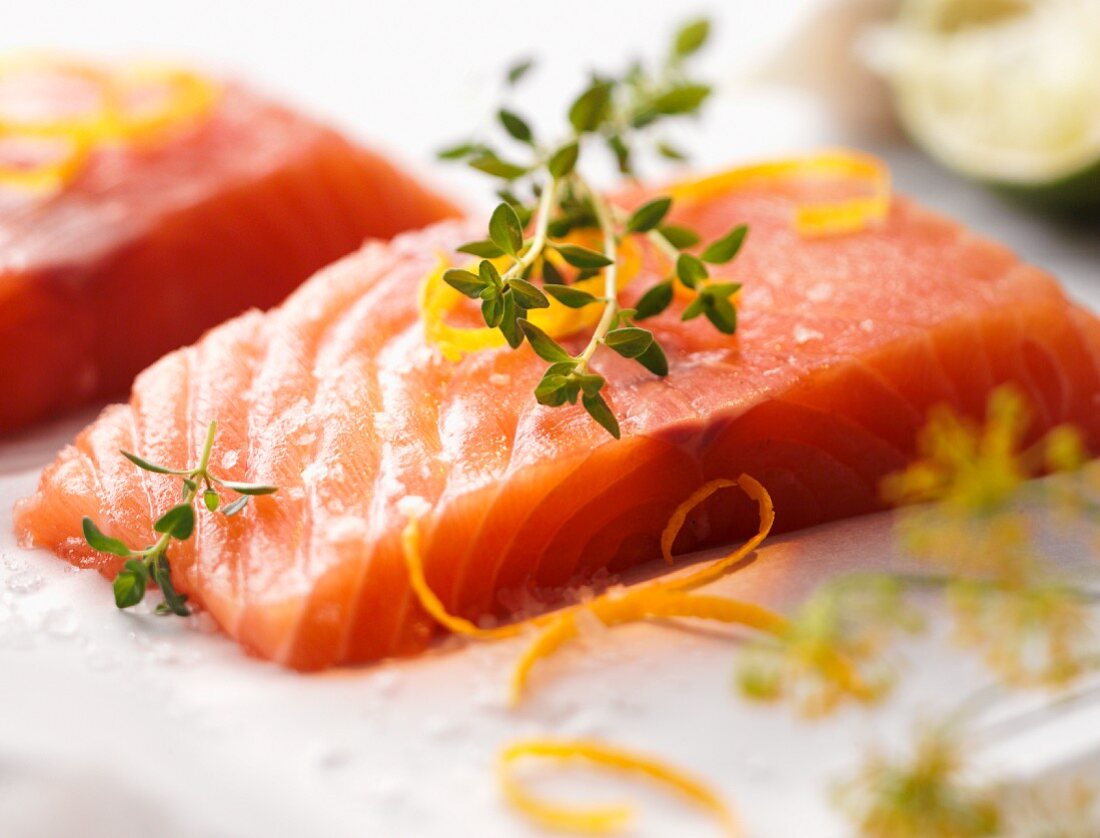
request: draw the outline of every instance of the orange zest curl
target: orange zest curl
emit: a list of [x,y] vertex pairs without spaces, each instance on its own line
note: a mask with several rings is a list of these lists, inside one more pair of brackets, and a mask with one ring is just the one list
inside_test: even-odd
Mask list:
[[[0,79],[21,72],[41,72],[85,82],[95,90],[98,106],[81,115],[30,120],[0,117],[0,139],[6,138],[62,144],[63,151],[29,167],[0,163],[0,185],[38,192],[57,191],[72,181],[81,171],[96,148],[107,144],[147,145],[157,143],[168,129],[201,119],[211,110],[219,95],[219,88],[208,79],[184,69],[168,65],[142,64],[114,70],[88,62],[45,56],[14,59],[0,62]],[[135,108],[129,100],[141,89],[163,88],[163,94],[152,108]]]
[[854,177],[867,185],[867,194],[830,202],[802,204],[795,210],[794,227],[802,236],[813,237],[846,234],[860,231],[887,218],[891,203],[891,180],[889,170],[882,162],[872,156],[848,151],[839,150],[800,158],[792,158],[735,168],[700,179],[678,183],[671,188],[670,195],[676,201],[700,201],[752,185],[808,177]]
[[727,836],[738,836],[743,834],[736,817],[717,794],[699,780],[655,758],[588,740],[568,740],[545,738],[535,738],[515,742],[505,748],[499,757],[498,776],[505,798],[518,811],[546,827],[589,833],[603,834],[620,829],[630,821],[634,811],[627,805],[609,805],[594,807],[576,807],[542,799],[527,791],[514,774],[514,764],[520,760],[534,758],[568,761],[582,760],[618,773],[639,774],[669,787],[714,815]]

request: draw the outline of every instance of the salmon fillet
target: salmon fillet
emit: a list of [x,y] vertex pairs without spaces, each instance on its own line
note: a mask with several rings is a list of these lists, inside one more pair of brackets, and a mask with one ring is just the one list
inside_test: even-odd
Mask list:
[[[1013,381],[1033,403],[1035,435],[1064,421],[1079,424],[1092,451],[1100,441],[1100,322],[1070,302],[1050,275],[1020,262],[1010,251],[898,197],[884,222],[848,236],[801,238],[790,223],[796,204],[823,185],[795,179],[680,203],[677,218],[713,238],[741,221],[750,224],[749,240],[728,274],[743,284],[740,331],[733,337],[679,318],[680,301],[650,324],[669,357],[670,375],[661,380],[607,350],[596,355],[624,435],[615,442],[578,407],[539,406],[531,393],[545,366],[528,348],[478,351],[452,364],[426,343],[417,307],[417,285],[444,253],[482,232],[466,223],[448,222],[366,247],[324,270],[269,314],[249,313],[213,330],[195,345],[170,354],[139,376],[129,404],[110,407],[45,469],[37,493],[17,507],[16,526],[26,545],[46,547],[71,562],[115,573],[119,560],[92,552],[80,535],[80,516],[89,515],[109,534],[144,545],[155,516],[177,501],[177,482],[137,470],[117,453],[122,447],[180,467],[196,460],[209,421],[220,423],[212,464],[234,478],[275,482],[279,494],[257,498],[239,518],[200,513],[196,535],[171,553],[174,581],[250,652],[304,670],[418,652],[437,632],[411,593],[399,543],[404,497],[424,498],[431,510],[421,523],[426,579],[450,610],[471,619],[504,617],[533,603],[560,603],[563,587],[601,579],[659,557],[659,535],[673,509],[706,480],[749,473],[774,497],[778,529],[793,529],[879,509],[878,480],[909,461],[928,409],[942,402],[979,417],[994,386]],[[756,529],[755,510],[735,493],[719,493],[692,513],[675,547],[678,552],[728,542]],[[628,301],[653,282],[658,257],[646,252],[640,277],[624,292]]]
[[168,351],[196,340],[206,328],[253,307],[273,306],[319,268],[359,247],[367,236],[385,237],[457,214],[452,206],[376,155],[352,145],[334,131],[231,83],[202,121],[148,147],[103,145],[62,192],[45,198],[0,185],[0,379],[6,387],[0,406],[0,434],[99,397],[125,394],[140,370]]

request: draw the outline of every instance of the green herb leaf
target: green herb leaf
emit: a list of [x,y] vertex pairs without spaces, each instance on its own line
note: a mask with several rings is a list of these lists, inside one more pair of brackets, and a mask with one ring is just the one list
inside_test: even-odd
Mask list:
[[668,213],[672,203],[671,198],[662,197],[647,202],[632,213],[627,222],[626,227],[628,232],[637,233],[644,233],[657,227]]
[[635,317],[640,320],[652,317],[664,311],[671,303],[674,295],[673,282],[669,279],[661,282],[648,289],[638,301],[636,305],[636,312]]
[[678,249],[684,249],[693,246],[699,242],[701,237],[692,230],[681,226],[665,225],[658,228],[658,232],[674,247]]
[[735,334],[737,326],[737,315],[736,310],[727,298],[709,295],[702,296],[703,304],[703,311],[708,320],[721,332],[728,334]]
[[516,257],[523,244],[523,229],[519,218],[514,208],[508,202],[503,202],[496,207],[490,219],[489,226],[489,238],[496,246],[509,255]]
[[203,502],[207,509],[212,512],[216,511],[220,502],[219,496],[215,490],[207,488],[203,494]]
[[570,361],[555,363],[548,367],[535,390],[535,397],[539,403],[547,406],[556,407],[575,400],[579,386],[572,374],[576,365]]
[[225,516],[232,517],[241,511],[246,505],[250,499],[250,497],[246,495],[241,496],[223,507],[222,511]]
[[489,240],[482,240],[465,244],[456,249],[457,251],[488,259],[495,258],[503,255],[503,251]]
[[549,302],[543,292],[526,280],[515,278],[508,281],[516,300],[516,305],[524,309],[549,308]]
[[502,292],[495,288],[487,287],[482,293],[482,302],[481,309],[483,318],[487,326],[491,328],[497,328],[500,324],[502,320],[504,312],[504,302]]
[[522,331],[519,327],[518,321],[520,312],[514,292],[510,289],[503,296],[503,308],[501,320],[499,327],[510,347],[514,349],[522,344],[524,336]]
[[119,572],[116,576],[113,583],[113,590],[116,607],[120,609],[125,609],[133,606],[141,602],[145,595],[147,584],[147,572],[144,572],[144,566],[136,562],[132,563],[142,568],[142,574],[128,567],[132,564],[128,561],[127,568]]
[[482,260],[479,264],[479,276],[483,279],[486,288],[481,295],[484,299],[486,295],[485,291],[503,291],[503,284],[501,276],[495,265],[490,260]]
[[579,154],[579,144],[573,142],[559,148],[550,158],[547,164],[548,170],[554,178],[564,178],[574,170]]
[[612,260],[602,253],[576,245],[568,244],[554,246],[566,262],[575,267],[586,269],[598,269],[612,264]]
[[83,517],[82,522],[83,533],[86,541],[94,550],[122,557],[127,557],[133,554],[130,548],[120,540],[106,535],[99,530],[90,517]]
[[708,245],[700,255],[700,260],[713,264],[725,264],[732,260],[740,250],[742,246],[748,231],[747,225],[742,224],[732,230],[727,234]]
[[635,360],[652,373],[662,377],[667,375],[669,370],[666,356],[663,350],[657,341],[653,340],[643,353],[636,356]]
[[699,282],[708,277],[708,272],[704,264],[696,257],[686,253],[681,253],[677,260],[676,267],[676,273],[683,284],[690,288],[696,288]]
[[524,78],[534,65],[533,59],[523,59],[513,64],[508,70],[506,74],[506,80],[509,85],[514,85]]
[[630,148],[619,134],[615,134],[607,138],[607,145],[615,158],[618,170],[621,174],[628,175],[633,174],[632,156]]
[[485,151],[484,146],[476,143],[469,142],[459,144],[436,151],[437,158],[441,160],[456,160],[464,158],[480,152]]
[[708,39],[710,31],[710,22],[705,19],[699,19],[687,23],[678,30],[673,40],[673,54],[676,58],[681,59],[693,54],[702,48]]
[[594,373],[585,374],[577,376],[576,380],[584,394],[591,396],[598,394],[606,382],[602,376]]
[[604,343],[610,348],[624,357],[635,358],[642,354],[653,343],[653,334],[647,330],[639,327],[626,327],[617,329],[608,332],[604,339]]
[[616,439],[620,439],[621,433],[618,421],[600,393],[586,394],[582,397],[582,405],[589,415],[602,426]]
[[572,286],[552,284],[544,286],[545,292],[559,302],[570,308],[578,309],[600,301],[597,297],[586,291]]
[[150,462],[137,455],[125,450],[120,450],[120,453],[136,466],[146,471],[162,474],[187,474],[187,471],[170,469]]
[[473,168],[495,177],[511,180],[521,177],[527,173],[528,168],[505,161],[492,152],[483,152],[469,161],[469,165]]
[[703,314],[704,306],[704,296],[698,296],[686,306],[681,315],[681,321],[689,321]]
[[450,269],[444,272],[443,278],[446,283],[467,297],[474,299],[478,298],[486,286],[485,282],[481,277],[463,269]]
[[522,320],[518,323],[535,353],[542,359],[552,363],[574,363],[570,354],[552,338],[538,327],[526,320]]
[[167,533],[179,540],[186,540],[193,534],[195,519],[194,510],[190,504],[180,504],[171,508],[154,523],[154,530],[159,533]]
[[277,487],[272,485],[266,484],[231,481],[221,481],[222,485],[241,495],[248,495],[253,496],[273,494],[278,491]]
[[723,283],[719,282],[711,282],[706,286],[705,293],[712,296],[728,298],[741,289],[741,283],[727,282]]
[[572,104],[569,111],[569,120],[575,131],[579,134],[596,130],[606,119],[609,113],[611,101],[611,85],[604,81],[597,81],[580,95]]
[[688,159],[687,155],[682,152],[678,149],[663,141],[656,144],[656,149],[659,155],[667,159],[680,162],[686,161]]
[[521,142],[531,144],[533,137],[533,133],[528,123],[515,113],[506,109],[501,109],[498,113],[498,118],[507,133],[515,139]]
[[673,88],[658,96],[653,103],[653,108],[663,115],[680,115],[696,111],[711,92],[711,88],[707,85],[688,83]]
[[565,285],[565,279],[555,265],[549,259],[543,258],[541,266],[541,273],[544,286],[555,285]]
[[171,613],[179,616],[189,616],[191,612],[186,605],[187,596],[179,594],[176,590],[172,581],[170,567],[167,556],[163,553],[155,557],[153,564],[153,576],[164,598],[164,602],[157,606],[156,613],[161,614]]

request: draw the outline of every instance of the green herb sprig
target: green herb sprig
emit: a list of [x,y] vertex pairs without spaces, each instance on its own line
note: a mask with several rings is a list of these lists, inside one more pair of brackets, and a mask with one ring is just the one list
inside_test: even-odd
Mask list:
[[[675,280],[695,293],[680,315],[685,322],[703,315],[722,333],[734,334],[738,315],[732,299],[740,285],[711,279],[708,266],[728,263],[738,255],[748,230],[742,224],[708,245],[697,255],[686,251],[701,242],[696,231],[665,223],[672,206],[671,197],[657,197],[628,214],[604,198],[578,168],[592,144],[605,146],[623,175],[634,176],[639,138],[667,119],[697,114],[712,88],[687,76],[684,62],[704,46],[711,30],[707,20],[696,20],[677,31],[667,57],[655,72],[636,62],[619,77],[596,75],[569,107],[567,136],[557,143],[541,143],[528,121],[511,109],[501,108],[497,115],[501,128],[524,156],[520,162],[482,141],[467,141],[439,152],[443,160],[459,160],[501,182],[497,193],[502,201],[491,214],[487,238],[462,245],[458,250],[481,259],[476,271],[456,268],[446,271],[443,280],[464,295],[479,302],[485,324],[500,331],[513,350],[525,342],[549,365],[533,393],[540,404],[555,407],[580,401],[586,412],[616,438],[620,436],[619,422],[603,395],[607,381],[592,369],[592,359],[601,345],[635,361],[657,376],[668,374],[667,357],[651,331],[637,324],[662,312],[673,302]],[[617,285],[621,243],[628,235],[643,238],[668,258],[673,267],[669,275],[647,289],[634,309],[621,307]],[[572,309],[602,305],[602,313],[585,347],[575,355],[526,318],[529,310],[549,307],[551,298]],[[598,251],[570,242],[567,237],[580,230],[596,231],[601,243]],[[603,274],[603,295],[592,294],[574,283]],[[531,70],[532,61],[513,65],[506,78],[514,86]],[[652,146],[663,157],[682,161],[684,154],[659,139]],[[567,277],[549,257],[554,254],[576,271]],[[501,272],[491,260],[503,257],[511,263]]]
[[[168,551],[172,540],[186,541],[193,535],[196,519],[193,503],[201,495],[203,504],[209,512],[219,511],[228,517],[239,513],[253,496],[273,494],[278,488],[271,485],[223,480],[210,472],[209,462],[216,432],[216,422],[210,422],[198,466],[186,469],[173,469],[150,462],[126,450],[119,452],[140,469],[157,474],[178,476],[181,480],[181,501],[162,514],[154,523],[153,528],[160,535],[152,545],[141,549],[131,548],[120,540],[103,534],[90,517],[84,517],[82,523],[85,540],[94,550],[126,558],[123,568],[115,578],[113,586],[116,606],[121,609],[132,607],[143,600],[150,582],[155,583],[162,593],[163,601],[156,606],[155,613],[188,616],[187,595],[178,593],[172,582]],[[239,496],[223,505],[220,489],[228,489]]]

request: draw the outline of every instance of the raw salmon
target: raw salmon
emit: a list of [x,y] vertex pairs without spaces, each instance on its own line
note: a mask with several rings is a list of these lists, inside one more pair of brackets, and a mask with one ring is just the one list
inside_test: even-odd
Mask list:
[[[334,131],[235,84],[227,84],[209,113],[146,145],[107,144],[96,148],[74,178],[55,194],[45,196],[14,187],[0,176],[0,377],[6,393],[0,404],[0,434],[100,396],[126,394],[136,373],[164,353],[197,339],[206,328],[253,307],[273,306],[320,267],[359,247],[367,236],[385,237],[457,214],[452,206],[376,155],[351,144]],[[15,97],[11,82],[1,90],[0,104]],[[0,140],[5,138],[5,123],[0,117]]]
[[[679,203],[678,217],[712,238],[745,221],[751,233],[729,276],[743,283],[740,330],[734,338],[678,317],[679,301],[651,324],[671,363],[664,380],[606,350],[596,356],[624,435],[615,442],[578,407],[542,408],[531,393],[545,366],[530,350],[485,350],[451,363],[425,341],[416,287],[443,253],[481,233],[479,226],[452,221],[365,248],[322,271],[272,312],[244,314],[160,361],[138,378],[129,404],[110,407],[43,474],[38,492],[19,506],[15,523],[26,545],[45,546],[73,563],[114,573],[118,560],[91,552],[80,535],[80,516],[89,515],[107,532],[135,544],[147,543],[153,518],[177,501],[176,481],[137,470],[117,453],[122,447],[179,467],[195,460],[209,421],[220,422],[212,464],[235,478],[277,483],[279,494],[259,498],[238,518],[201,513],[196,535],[171,554],[175,582],[249,651],[304,670],[415,653],[437,632],[412,597],[398,539],[409,497],[422,498],[429,510],[421,525],[426,578],[450,610],[474,620],[561,600],[562,587],[604,578],[659,556],[659,534],[673,509],[706,480],[748,473],[763,482],[774,498],[779,529],[793,529],[879,509],[878,480],[913,457],[916,433],[931,406],[944,402],[979,416],[993,387],[1013,381],[1033,402],[1035,434],[1064,421],[1079,424],[1092,451],[1100,444],[1100,321],[1070,302],[1053,279],[1001,247],[899,197],[883,222],[841,237],[805,238],[792,227],[792,214],[805,196],[853,186],[807,178],[738,187]],[[695,510],[676,544],[677,553],[722,543],[756,530],[755,512],[743,498],[721,492]],[[640,277],[625,292],[628,299],[653,282],[658,257],[646,252]]]

